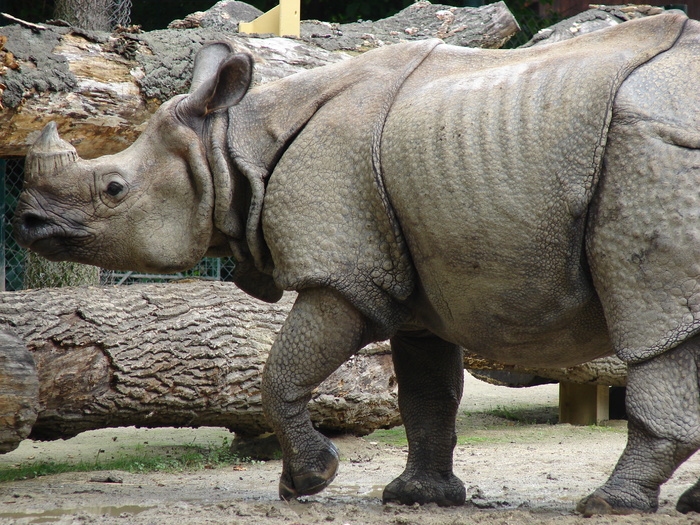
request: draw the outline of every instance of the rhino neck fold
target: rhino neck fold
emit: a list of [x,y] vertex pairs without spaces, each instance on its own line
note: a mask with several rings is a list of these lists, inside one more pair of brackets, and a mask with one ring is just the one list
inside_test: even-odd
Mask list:
[[[389,334],[407,319],[403,304],[414,290],[414,275],[401,230],[384,186],[381,162],[381,148],[384,125],[396,97],[405,82],[441,42],[431,40],[378,49],[348,62],[302,73],[253,89],[241,103],[230,110],[229,149],[237,170],[245,174],[252,188],[264,196],[265,204],[251,200],[247,229],[248,246],[254,251],[253,234],[260,235],[260,245],[270,250],[274,261],[273,275],[280,288],[298,290],[315,286],[328,286],[337,290],[369,318],[382,333]],[[259,209],[262,213],[264,238],[254,219]],[[348,259],[358,261],[360,268],[352,273],[347,264]],[[368,304],[367,297],[377,298],[372,304]]]

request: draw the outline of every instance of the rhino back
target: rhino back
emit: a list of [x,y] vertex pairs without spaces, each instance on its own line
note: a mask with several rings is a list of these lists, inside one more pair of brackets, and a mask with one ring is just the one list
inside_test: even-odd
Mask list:
[[610,347],[603,311],[591,281],[583,246],[588,207],[598,178],[614,94],[627,73],[674,42],[680,27],[672,22],[665,32],[649,27],[643,38],[630,39],[628,31],[606,36],[602,42],[594,38],[530,51],[490,52],[439,47],[404,86],[387,120],[382,145],[382,162],[386,186],[403,231],[423,289],[423,299],[417,308],[436,332],[475,351],[504,362],[565,366],[609,353]]
[[618,93],[604,170],[591,213],[589,243],[590,259],[594,277],[610,323],[612,340],[618,354],[629,363],[650,358],[673,347],[700,330],[700,198],[698,191],[700,180],[700,91],[696,85],[700,74],[700,22],[689,21],[683,35],[673,49],[658,56],[629,77]]

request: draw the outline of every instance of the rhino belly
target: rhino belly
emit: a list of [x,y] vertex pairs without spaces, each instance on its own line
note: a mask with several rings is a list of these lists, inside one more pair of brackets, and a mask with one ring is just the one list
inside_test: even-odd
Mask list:
[[[420,281],[421,292],[415,295],[414,311],[418,319],[437,334],[484,356],[508,363],[544,366],[569,366],[612,352],[599,299],[592,285],[583,250],[586,206],[572,206],[572,195],[562,195],[562,186],[554,170],[541,162],[536,142],[513,140],[527,115],[510,115],[503,108],[503,101],[483,99],[475,102],[456,87],[434,82],[433,91],[397,100],[386,123],[382,143],[382,166],[385,185],[403,232]],[[509,130],[501,135],[493,127]],[[582,179],[581,195],[587,193]],[[572,176],[568,184],[577,184]]]

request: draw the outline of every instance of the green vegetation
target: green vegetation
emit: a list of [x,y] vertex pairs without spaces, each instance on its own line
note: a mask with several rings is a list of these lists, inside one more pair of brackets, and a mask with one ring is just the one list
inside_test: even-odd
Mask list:
[[527,425],[542,424],[556,424],[558,421],[558,412],[556,407],[507,407],[499,406],[485,413],[504,419],[511,422]]
[[151,455],[142,447],[138,447],[117,457],[106,459],[101,457],[101,450],[97,455],[94,461],[67,462],[55,462],[51,461],[43,462],[25,463],[15,467],[8,467],[0,468],[0,482],[13,481],[69,472],[83,472],[116,470],[134,473],[157,472],[175,472],[205,468],[212,468],[251,462],[250,458],[243,458],[231,451],[231,445],[228,439],[224,438],[221,445],[204,447],[192,445],[185,445],[173,447],[169,450],[156,455]]
[[[485,443],[500,443],[509,442],[515,439],[526,441],[536,441],[541,438],[543,424],[549,426],[558,423],[558,410],[556,406],[536,406],[508,407],[501,406],[480,413],[463,412],[458,415],[457,422],[457,444],[462,445]],[[375,442],[398,448],[405,447],[408,445],[404,426],[389,429],[376,431],[364,439]],[[490,417],[484,418],[485,414]]]
[[375,441],[387,445],[398,447],[403,447],[408,445],[405,429],[403,426],[401,426],[388,429],[381,429],[374,432],[365,438],[369,441]]

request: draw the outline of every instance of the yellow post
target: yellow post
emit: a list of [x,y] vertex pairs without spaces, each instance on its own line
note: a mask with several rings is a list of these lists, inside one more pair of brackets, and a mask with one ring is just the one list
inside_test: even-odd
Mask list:
[[609,397],[610,387],[605,385],[587,384],[580,384],[561,382],[559,393],[559,422],[575,425],[598,425],[603,421],[609,419]]
[[300,0],[280,0],[280,4],[251,22],[239,24],[239,32],[251,34],[254,33],[271,33],[281,36],[300,36]]

